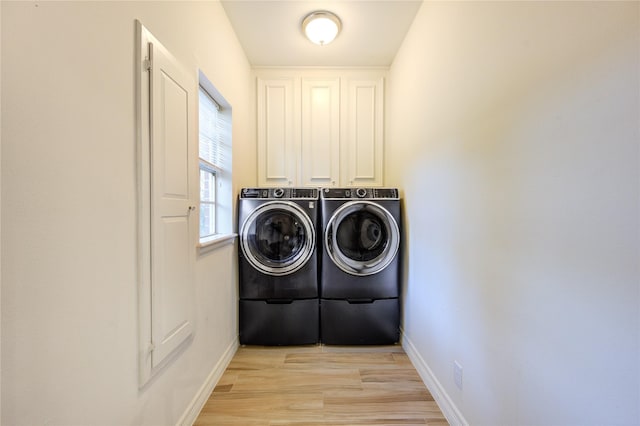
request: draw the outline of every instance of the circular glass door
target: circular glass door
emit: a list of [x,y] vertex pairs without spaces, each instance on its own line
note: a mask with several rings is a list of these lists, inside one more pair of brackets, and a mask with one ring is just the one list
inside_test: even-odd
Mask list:
[[353,275],[364,276],[374,274],[384,269],[396,256],[399,246],[399,231],[396,221],[388,211],[377,204],[367,201],[351,201],[338,208],[329,221],[325,230],[325,243],[330,259],[343,271]]
[[257,269],[269,275],[284,275],[292,273],[304,266],[311,256],[315,243],[315,232],[313,224],[308,216],[299,206],[294,203],[283,201],[266,202],[251,213],[242,225],[241,234],[241,247],[248,261]]

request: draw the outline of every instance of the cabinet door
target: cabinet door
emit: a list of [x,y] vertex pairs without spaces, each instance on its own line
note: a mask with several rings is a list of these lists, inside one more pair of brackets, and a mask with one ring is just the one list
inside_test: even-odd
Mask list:
[[348,85],[348,98],[347,131],[348,137],[346,165],[346,178],[343,182],[344,185],[353,186],[383,186],[383,122],[384,82],[381,78],[369,80],[349,80]]
[[257,79],[257,98],[258,162],[258,185],[263,186],[291,186],[296,182],[297,158],[298,156],[295,143],[294,110],[294,80],[289,78],[275,79]]
[[302,78],[302,89],[301,156],[301,184],[307,186],[335,186],[339,179],[340,145],[340,78],[321,79]]
[[193,333],[194,319],[194,291],[193,272],[195,268],[194,242],[190,237],[194,221],[194,194],[193,163],[196,153],[196,139],[191,136],[192,115],[197,97],[197,85],[194,79],[162,45],[138,22],[140,42],[139,63],[139,186],[139,238],[140,280],[139,284],[140,346],[140,383],[145,383]]

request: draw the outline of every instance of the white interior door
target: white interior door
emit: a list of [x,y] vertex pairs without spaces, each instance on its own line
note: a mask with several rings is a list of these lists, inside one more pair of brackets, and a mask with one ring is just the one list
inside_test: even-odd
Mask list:
[[192,80],[185,74],[161,45],[151,42],[152,56],[151,81],[151,159],[151,214],[152,218],[151,249],[152,309],[152,339],[154,347],[152,362],[155,367],[172,351],[191,334],[193,327],[190,315],[193,306],[190,299],[192,286],[193,256],[189,241],[190,218],[194,208],[189,196],[189,108]]
[[[148,134],[142,128],[140,153],[141,165],[140,181],[141,205],[141,288],[140,292],[141,348],[141,377],[144,381],[193,333],[194,290],[193,273],[195,265],[194,254],[195,247],[190,238],[191,221],[196,218],[190,178],[195,145],[190,130],[191,114],[197,93],[195,80],[183,70],[174,57],[150,34],[141,27],[141,87],[148,83],[148,89],[141,88],[141,124],[148,127]],[[149,111],[145,115],[145,103]]]

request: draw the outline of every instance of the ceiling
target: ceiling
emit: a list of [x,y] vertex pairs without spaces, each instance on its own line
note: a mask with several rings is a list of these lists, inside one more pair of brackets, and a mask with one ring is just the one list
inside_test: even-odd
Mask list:
[[[252,67],[267,66],[285,67],[292,66],[334,67],[385,67],[391,64],[423,0],[220,0]],[[301,27],[301,22],[307,14],[317,10],[328,10],[339,16],[342,22],[342,31],[332,43],[324,46],[315,45],[304,37]]]

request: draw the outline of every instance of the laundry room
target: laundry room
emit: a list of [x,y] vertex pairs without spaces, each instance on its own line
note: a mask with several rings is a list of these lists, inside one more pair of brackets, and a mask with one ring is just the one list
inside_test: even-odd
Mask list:
[[[387,356],[416,371],[417,382],[446,419],[432,424],[509,425],[639,425],[640,417],[640,2],[632,1],[601,2],[373,0],[291,1],[4,1],[0,2],[0,278],[1,282],[0,425],[193,425],[213,390],[224,392],[237,384],[223,374],[239,351],[256,347],[366,351],[370,348],[391,348]],[[316,389],[311,403],[294,394],[264,406],[264,416],[241,424],[430,424],[398,399],[408,390],[368,364],[362,352],[351,361],[376,399],[373,405]],[[347,418],[270,418],[267,408],[306,411],[343,403]],[[314,13],[338,22],[334,41],[307,39],[304,28]],[[291,356],[300,371],[314,364],[329,381],[336,357],[319,361],[316,353]],[[393,401],[395,410],[376,420],[366,411]],[[382,379],[397,392],[396,399],[380,394]],[[199,139],[218,140],[211,151],[199,151]],[[282,378],[267,375],[261,378],[274,390]],[[261,352],[257,364],[274,360]]]

